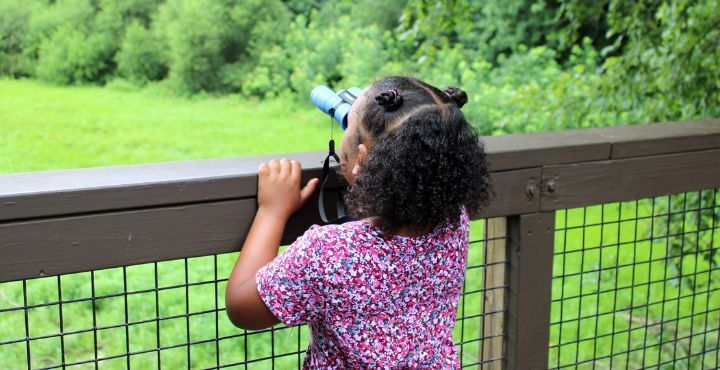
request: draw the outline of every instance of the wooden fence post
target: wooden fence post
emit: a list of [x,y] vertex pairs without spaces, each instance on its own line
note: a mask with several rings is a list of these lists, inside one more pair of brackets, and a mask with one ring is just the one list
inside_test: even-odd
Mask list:
[[482,334],[483,339],[480,343],[481,363],[481,370],[501,370],[503,366],[503,348],[505,297],[505,293],[507,282],[506,274],[507,252],[507,219],[503,217],[487,219],[485,223],[485,238],[483,286],[484,295],[483,299]]
[[510,217],[508,219],[509,253],[509,281],[506,335],[506,363],[508,369],[547,369],[548,363],[553,254],[555,212],[540,212]]

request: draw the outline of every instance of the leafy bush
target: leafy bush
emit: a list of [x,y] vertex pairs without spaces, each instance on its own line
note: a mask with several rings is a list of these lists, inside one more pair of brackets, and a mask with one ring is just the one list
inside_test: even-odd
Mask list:
[[122,42],[120,50],[115,57],[119,74],[131,81],[142,84],[154,80],[161,80],[166,76],[167,72],[165,49],[159,37],[139,23],[133,23],[126,29],[125,36]]
[[278,0],[271,1],[183,0],[165,3],[161,8],[156,23],[169,49],[169,78],[179,91],[189,93],[204,91],[240,91],[244,81],[262,50],[279,42],[284,36],[290,14],[286,7]]
[[160,11],[158,22],[158,27],[168,45],[170,73],[169,77],[179,91],[188,92],[210,91],[219,87],[219,71],[223,64],[222,51],[222,41],[227,29],[228,19],[220,0],[183,0],[164,4]]
[[88,32],[91,28],[95,14],[95,10],[89,0],[60,0],[49,4],[45,1],[31,0],[25,3],[25,4],[31,12],[28,25],[27,34],[23,42],[23,53],[33,60],[37,61],[41,44],[48,41],[60,27],[71,27],[76,30],[82,32]]
[[614,97],[613,104],[609,108],[617,111],[628,110],[632,112],[636,121],[650,121],[720,115],[720,15],[720,1],[667,0],[666,1],[610,2],[608,19],[609,31],[615,42],[607,52],[615,51],[615,55],[608,58],[605,64],[607,85],[604,93]]
[[226,90],[239,91],[243,89],[247,79],[251,78],[250,73],[257,63],[259,58],[265,50],[281,43],[287,33],[291,19],[291,14],[285,5],[278,0],[245,0],[235,5],[230,12],[230,29],[225,52],[227,64],[221,72],[223,85]]
[[103,81],[109,69],[113,51],[107,34],[92,34],[88,35],[70,26],[63,26],[55,31],[52,36],[41,44],[36,70],[37,76],[41,79],[51,82],[60,84],[81,83]]
[[30,9],[23,5],[22,0],[7,0],[0,3],[0,75],[7,75],[16,77],[24,74],[29,68],[30,61],[23,53],[23,37],[27,33],[28,23],[30,16]]

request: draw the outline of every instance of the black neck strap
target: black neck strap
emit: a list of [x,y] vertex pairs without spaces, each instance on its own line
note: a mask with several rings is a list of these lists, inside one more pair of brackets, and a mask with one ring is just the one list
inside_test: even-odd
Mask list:
[[334,159],[337,164],[339,164],[339,158],[335,151],[334,144],[334,140],[329,140],[329,152],[327,157],[325,158],[323,168],[323,178],[319,193],[319,197],[318,204],[320,216],[322,221],[327,224],[340,224],[351,220],[351,218],[346,215],[345,208],[340,194],[338,194],[336,202],[337,214],[337,218],[332,220],[329,219],[325,211],[324,202],[324,190],[330,174],[330,160]]

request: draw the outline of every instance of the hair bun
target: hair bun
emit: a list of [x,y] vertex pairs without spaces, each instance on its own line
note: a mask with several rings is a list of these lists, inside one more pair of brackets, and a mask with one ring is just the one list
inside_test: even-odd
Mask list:
[[389,89],[383,92],[382,92],[375,97],[375,99],[379,105],[384,107],[386,111],[392,111],[397,109],[402,103],[403,97],[398,90],[394,89]]
[[444,92],[450,99],[454,101],[456,105],[460,108],[465,105],[468,101],[467,94],[462,90],[456,87],[448,87]]

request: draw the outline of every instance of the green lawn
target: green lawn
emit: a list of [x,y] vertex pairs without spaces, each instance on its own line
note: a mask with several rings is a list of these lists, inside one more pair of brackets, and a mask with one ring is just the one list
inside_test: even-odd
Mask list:
[[327,149],[329,120],[308,101],[303,105],[287,99],[260,101],[248,101],[237,96],[197,98],[193,99],[165,96],[158,87],[134,91],[126,91],[97,87],[55,87],[33,81],[0,79],[0,173],[101,166],[290,152]]
[[[556,212],[549,366],[563,368],[636,368],[641,366],[694,369],[718,367],[718,330],[720,323],[720,259],[715,252],[720,246],[717,217],[720,213],[720,193],[711,190],[649,200],[604,205]],[[228,254],[148,264],[61,276],[62,293],[59,298],[57,277],[27,280],[27,302],[23,302],[23,282],[0,283],[0,342],[19,340],[15,343],[0,345],[0,369],[27,368],[25,336],[45,338],[31,341],[32,368],[59,365],[63,346],[66,363],[102,358],[99,368],[157,368],[159,360],[163,368],[202,368],[254,360],[247,368],[270,368],[273,362],[262,358],[302,351],[310,339],[306,328],[284,328],[258,333],[246,333],[231,326],[222,310],[224,285],[237,254]],[[95,87],[53,87],[30,81],[0,80],[0,173],[324,149],[327,138],[327,121],[315,108],[281,100],[251,102],[235,97],[188,99],[164,96],[159,89],[124,91]],[[477,362],[480,347],[483,269],[473,267],[467,271],[466,293],[457,314],[464,318],[454,329],[455,342],[461,343],[463,363]],[[468,266],[482,264],[483,243],[471,244]],[[287,355],[274,360],[279,369],[297,365],[298,355]],[[483,221],[473,222],[472,240],[482,239]],[[93,362],[72,368],[94,368]],[[56,338],[62,322],[64,336]],[[17,307],[36,305],[26,312]],[[187,342],[193,342],[188,355]]]

